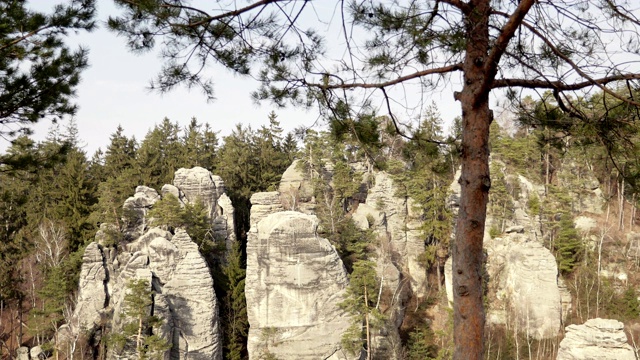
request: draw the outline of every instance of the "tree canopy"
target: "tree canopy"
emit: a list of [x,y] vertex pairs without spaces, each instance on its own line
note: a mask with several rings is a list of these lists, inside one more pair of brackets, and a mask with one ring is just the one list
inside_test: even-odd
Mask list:
[[[492,90],[503,89],[514,99],[524,89],[548,89],[571,122],[584,120],[583,114],[576,110],[583,91],[598,89],[604,94],[634,106],[640,105],[632,93],[640,76],[638,67],[640,18],[631,1],[614,2],[609,0],[513,1],[470,0],[408,1],[336,1],[328,14],[339,22],[342,49],[315,29],[326,25],[318,9],[328,3],[286,0],[255,0],[248,3],[233,1],[220,2],[214,9],[194,6],[186,1],[115,0],[124,12],[109,20],[110,27],[123,36],[133,51],[145,51],[160,45],[165,65],[151,86],[163,93],[181,84],[200,88],[213,100],[212,80],[206,70],[208,64],[218,63],[239,74],[252,76],[261,81],[255,99],[269,99],[280,105],[288,103],[307,106],[318,103],[324,114],[335,122],[362,118],[362,114],[376,110],[386,111],[399,130],[399,118],[395,115],[396,103],[418,108],[428,96],[450,82],[456,90],[452,95],[460,103],[462,111],[461,174],[461,200],[455,240],[452,247],[453,265],[455,359],[479,359],[483,352],[484,310],[482,300],[482,246],[490,181],[488,159],[489,130],[493,117],[488,98]],[[624,84],[630,90],[623,94],[613,91]],[[371,102],[377,97],[382,100],[377,109]],[[415,91],[415,98],[406,94]]]
[[26,0],[0,1],[0,136],[10,140],[17,135],[31,132],[27,127],[43,118],[57,119],[76,112],[77,106],[71,102],[80,79],[80,74],[88,65],[86,49],[80,48],[74,51],[64,41],[66,36],[70,31],[89,30],[94,29],[95,0],[72,0],[54,6],[51,13],[38,12],[29,8]]

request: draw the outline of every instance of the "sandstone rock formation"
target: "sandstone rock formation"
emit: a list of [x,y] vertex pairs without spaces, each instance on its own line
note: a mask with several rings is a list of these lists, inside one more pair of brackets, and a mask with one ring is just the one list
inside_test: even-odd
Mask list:
[[375,176],[374,185],[369,189],[364,206],[360,205],[354,215],[355,220],[364,227],[365,223],[362,219],[373,220],[371,227],[375,230],[379,237],[386,238],[379,248],[379,261],[385,262],[392,262],[409,280],[413,293],[419,296],[424,295],[426,282],[426,270],[419,264],[417,257],[425,251],[424,237],[420,229],[421,223],[415,213],[412,199],[401,199],[396,196],[397,189],[390,175],[384,172],[377,172]]
[[201,167],[195,167],[190,169],[181,168],[176,171],[173,185],[180,190],[180,200],[185,203],[194,203],[199,200],[203,203],[212,222],[213,226],[214,239],[218,241],[224,241],[229,249],[233,241],[235,241],[235,232],[233,218],[233,208],[230,200],[226,194],[223,180],[218,175],[213,175],[207,170]]
[[634,349],[627,343],[627,337],[623,330],[624,326],[621,322],[614,320],[596,318],[588,320],[582,325],[571,325],[566,328],[566,334],[559,346],[557,360],[636,360]]
[[[551,252],[536,241],[521,233],[510,233],[501,238],[491,239],[485,242],[487,257],[488,296],[491,300],[487,312],[487,319],[489,323],[514,326],[517,322],[517,331],[537,339],[556,337],[561,328],[563,317],[568,311],[567,307],[570,303],[563,283],[559,283],[556,261]],[[446,261],[445,269],[446,289],[449,302],[453,303],[453,292],[451,280],[452,272],[452,263],[451,258]]]
[[[164,319],[163,326],[155,331],[173,345],[168,356],[172,359],[221,359],[222,347],[218,322],[218,306],[209,269],[197,246],[183,229],[177,228],[174,234],[159,228],[147,228],[146,213],[160,197],[155,190],[145,187],[137,187],[135,195],[126,201],[124,207],[135,215],[127,231],[127,238],[136,237],[132,241],[121,243],[118,248],[102,246],[95,241],[86,248],[81,271],[78,301],[74,314],[64,329],[69,337],[84,331],[92,332],[98,330],[98,323],[109,320],[112,331],[119,331],[123,324],[123,304],[126,286],[131,279],[147,279],[155,295],[153,307],[155,313]],[[202,201],[211,216],[212,231],[219,233],[215,240],[226,242],[235,240],[233,233],[233,209],[220,179],[201,168],[177,170],[175,184],[162,187],[162,194],[174,194],[184,203]],[[96,239],[106,238],[99,230]],[[105,226],[102,232],[109,230]],[[116,354],[109,354],[112,359]]]
[[506,319],[512,326],[516,321],[519,331],[536,339],[556,337],[561,327],[562,321],[562,300],[558,280],[558,271],[555,259],[551,252],[539,243],[522,234],[512,233],[501,238],[497,238],[487,242],[486,247],[488,255],[487,270],[491,282],[489,288],[495,288],[495,301],[491,302],[489,313],[504,314],[496,317]]
[[123,207],[124,211],[125,235],[128,239],[134,239],[141,235],[146,227],[146,216],[148,211],[154,203],[160,199],[160,197],[156,190],[145,186],[136,187],[134,195],[126,200],[125,201]]
[[249,359],[257,359],[270,353],[279,359],[343,359],[354,358],[343,351],[340,344],[342,335],[350,324],[350,318],[336,305],[343,300],[343,294],[348,283],[346,271],[334,247],[325,239],[319,238],[316,232],[319,220],[314,216],[292,211],[285,211],[268,215],[252,226],[248,237],[247,258],[246,295],[250,327],[248,341]]

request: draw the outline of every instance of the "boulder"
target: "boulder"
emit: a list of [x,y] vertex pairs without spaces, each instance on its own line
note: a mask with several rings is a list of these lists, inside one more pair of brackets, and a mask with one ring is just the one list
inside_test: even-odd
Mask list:
[[211,172],[201,167],[195,167],[190,169],[180,168],[174,173],[173,185],[180,190],[182,195],[181,200],[185,203],[193,203],[200,200],[207,210],[207,214],[213,219],[217,216],[217,200],[224,192],[224,183],[220,177],[211,174]]
[[250,222],[251,226],[257,225],[261,220],[271,214],[285,210],[284,209],[280,200],[280,192],[262,192],[253,194],[250,199],[251,205]]
[[25,347],[19,347],[16,351],[16,359],[19,360],[28,360],[30,359],[29,354],[29,348]]
[[302,160],[295,159],[283,174],[281,178],[278,190],[282,200],[283,207],[287,210],[299,211],[311,214],[315,209],[313,187],[308,178],[301,169],[303,165]]
[[566,327],[566,334],[559,346],[557,360],[636,360],[634,349],[627,343],[627,337],[624,331],[624,324],[616,320],[596,318],[588,320],[582,325],[574,324]]
[[270,354],[279,359],[347,359],[351,357],[342,350],[341,339],[351,322],[350,317],[341,310],[337,304],[341,302],[348,283],[346,271],[334,247],[325,239],[317,236],[318,219],[314,216],[292,211],[286,211],[268,215],[253,226],[248,238],[247,249],[246,295],[248,318],[250,325],[248,340],[249,359],[258,359]]

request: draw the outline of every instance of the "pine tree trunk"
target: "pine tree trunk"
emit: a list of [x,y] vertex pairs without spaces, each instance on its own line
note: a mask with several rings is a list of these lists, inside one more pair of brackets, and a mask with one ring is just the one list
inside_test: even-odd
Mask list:
[[485,73],[485,61],[489,47],[489,25],[490,0],[476,2],[474,8],[465,19],[467,35],[467,47],[464,65],[464,86],[462,92],[456,94],[456,98],[461,103],[463,119],[462,148],[461,158],[462,170],[460,179],[461,193],[459,213],[456,228],[456,238],[452,248],[453,267],[454,317],[454,348],[453,360],[475,360],[483,358],[485,317],[482,288],[483,240],[489,189],[491,184],[489,173],[489,128],[493,116],[489,106],[486,78],[491,75]]

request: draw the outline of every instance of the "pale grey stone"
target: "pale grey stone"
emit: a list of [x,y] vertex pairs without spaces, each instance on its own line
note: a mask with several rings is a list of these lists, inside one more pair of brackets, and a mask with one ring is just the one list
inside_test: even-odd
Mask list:
[[100,319],[100,311],[108,305],[108,296],[106,284],[108,277],[108,273],[105,265],[106,259],[104,258],[102,248],[97,242],[92,242],[86,248],[83,257],[79,280],[77,303],[73,316],[77,321],[70,323],[75,326],[74,331],[77,332],[83,329],[91,329]]
[[314,203],[315,202],[314,198],[313,187],[307,175],[302,172],[301,168],[303,165],[301,160],[293,160],[293,162],[282,175],[278,190],[282,199],[282,205],[286,211],[287,210],[300,211],[306,213],[313,213],[315,208]]
[[30,359],[29,354],[29,348],[25,347],[19,347],[16,351],[17,360],[28,360]]
[[174,343],[171,350],[172,356],[182,359],[221,359],[222,351],[222,345],[219,332],[218,306],[213,287],[213,281],[205,260],[200,254],[196,245],[184,230],[178,229],[172,240],[179,250],[180,256],[171,278],[163,287],[163,293],[171,311],[174,330],[187,346]]
[[616,320],[596,318],[588,320],[582,325],[570,325],[566,327],[566,334],[559,346],[557,360],[636,360],[634,349],[627,343],[627,337],[624,331],[624,324]]
[[147,213],[152,206],[156,201],[160,200],[160,196],[155,189],[144,186],[138,186],[133,196],[125,200],[123,207],[124,212],[125,234],[129,239],[135,239],[144,233],[147,224],[146,219]]
[[171,194],[172,195],[177,199],[181,200],[182,195],[179,188],[173,185],[169,184],[166,184],[162,186],[161,190],[161,194],[163,197],[167,194]]
[[515,226],[511,226],[505,229],[505,233],[509,234],[512,233],[516,233],[523,234],[525,231],[524,227],[519,225],[513,225]]
[[285,210],[280,201],[280,192],[261,192],[253,194],[250,199],[251,204],[250,223],[252,228],[260,222],[264,218],[271,214]]
[[341,337],[350,324],[350,317],[336,305],[342,301],[348,281],[345,269],[334,247],[325,239],[319,238],[316,232],[319,220],[314,216],[292,211],[270,214],[252,227],[256,230],[249,233],[247,248],[247,274],[245,287],[250,327],[248,345],[250,359],[258,359],[268,351],[280,359],[346,359],[350,357],[341,350]]
[[575,218],[574,219],[574,223],[576,230],[585,235],[590,233],[595,230],[598,226],[597,222],[594,218],[586,216],[579,216]]
[[[558,271],[555,259],[549,250],[536,241],[529,239],[525,234],[511,233],[503,238],[485,242],[488,255],[487,266],[488,277],[491,282],[490,287],[491,291],[487,296],[491,299],[487,313],[490,314],[490,321],[498,324],[502,321],[508,321],[511,327],[517,322],[519,331],[536,339],[552,338],[556,336],[561,328],[564,311],[563,306],[563,300],[558,282]],[[450,257],[445,264],[446,291],[449,302],[453,304],[452,273],[452,261]]]
[[387,238],[382,246],[386,247],[383,251],[388,254],[397,254],[397,264],[403,271],[404,276],[408,279],[413,293],[418,296],[424,296],[426,288],[426,271],[418,260],[418,256],[425,251],[424,237],[420,228],[421,224],[419,217],[414,210],[414,203],[411,198],[403,199],[396,197],[397,188],[390,175],[385,172],[377,172],[375,176],[375,184],[369,190],[366,202],[367,207],[361,212],[372,216],[375,224],[374,229],[380,237]]

